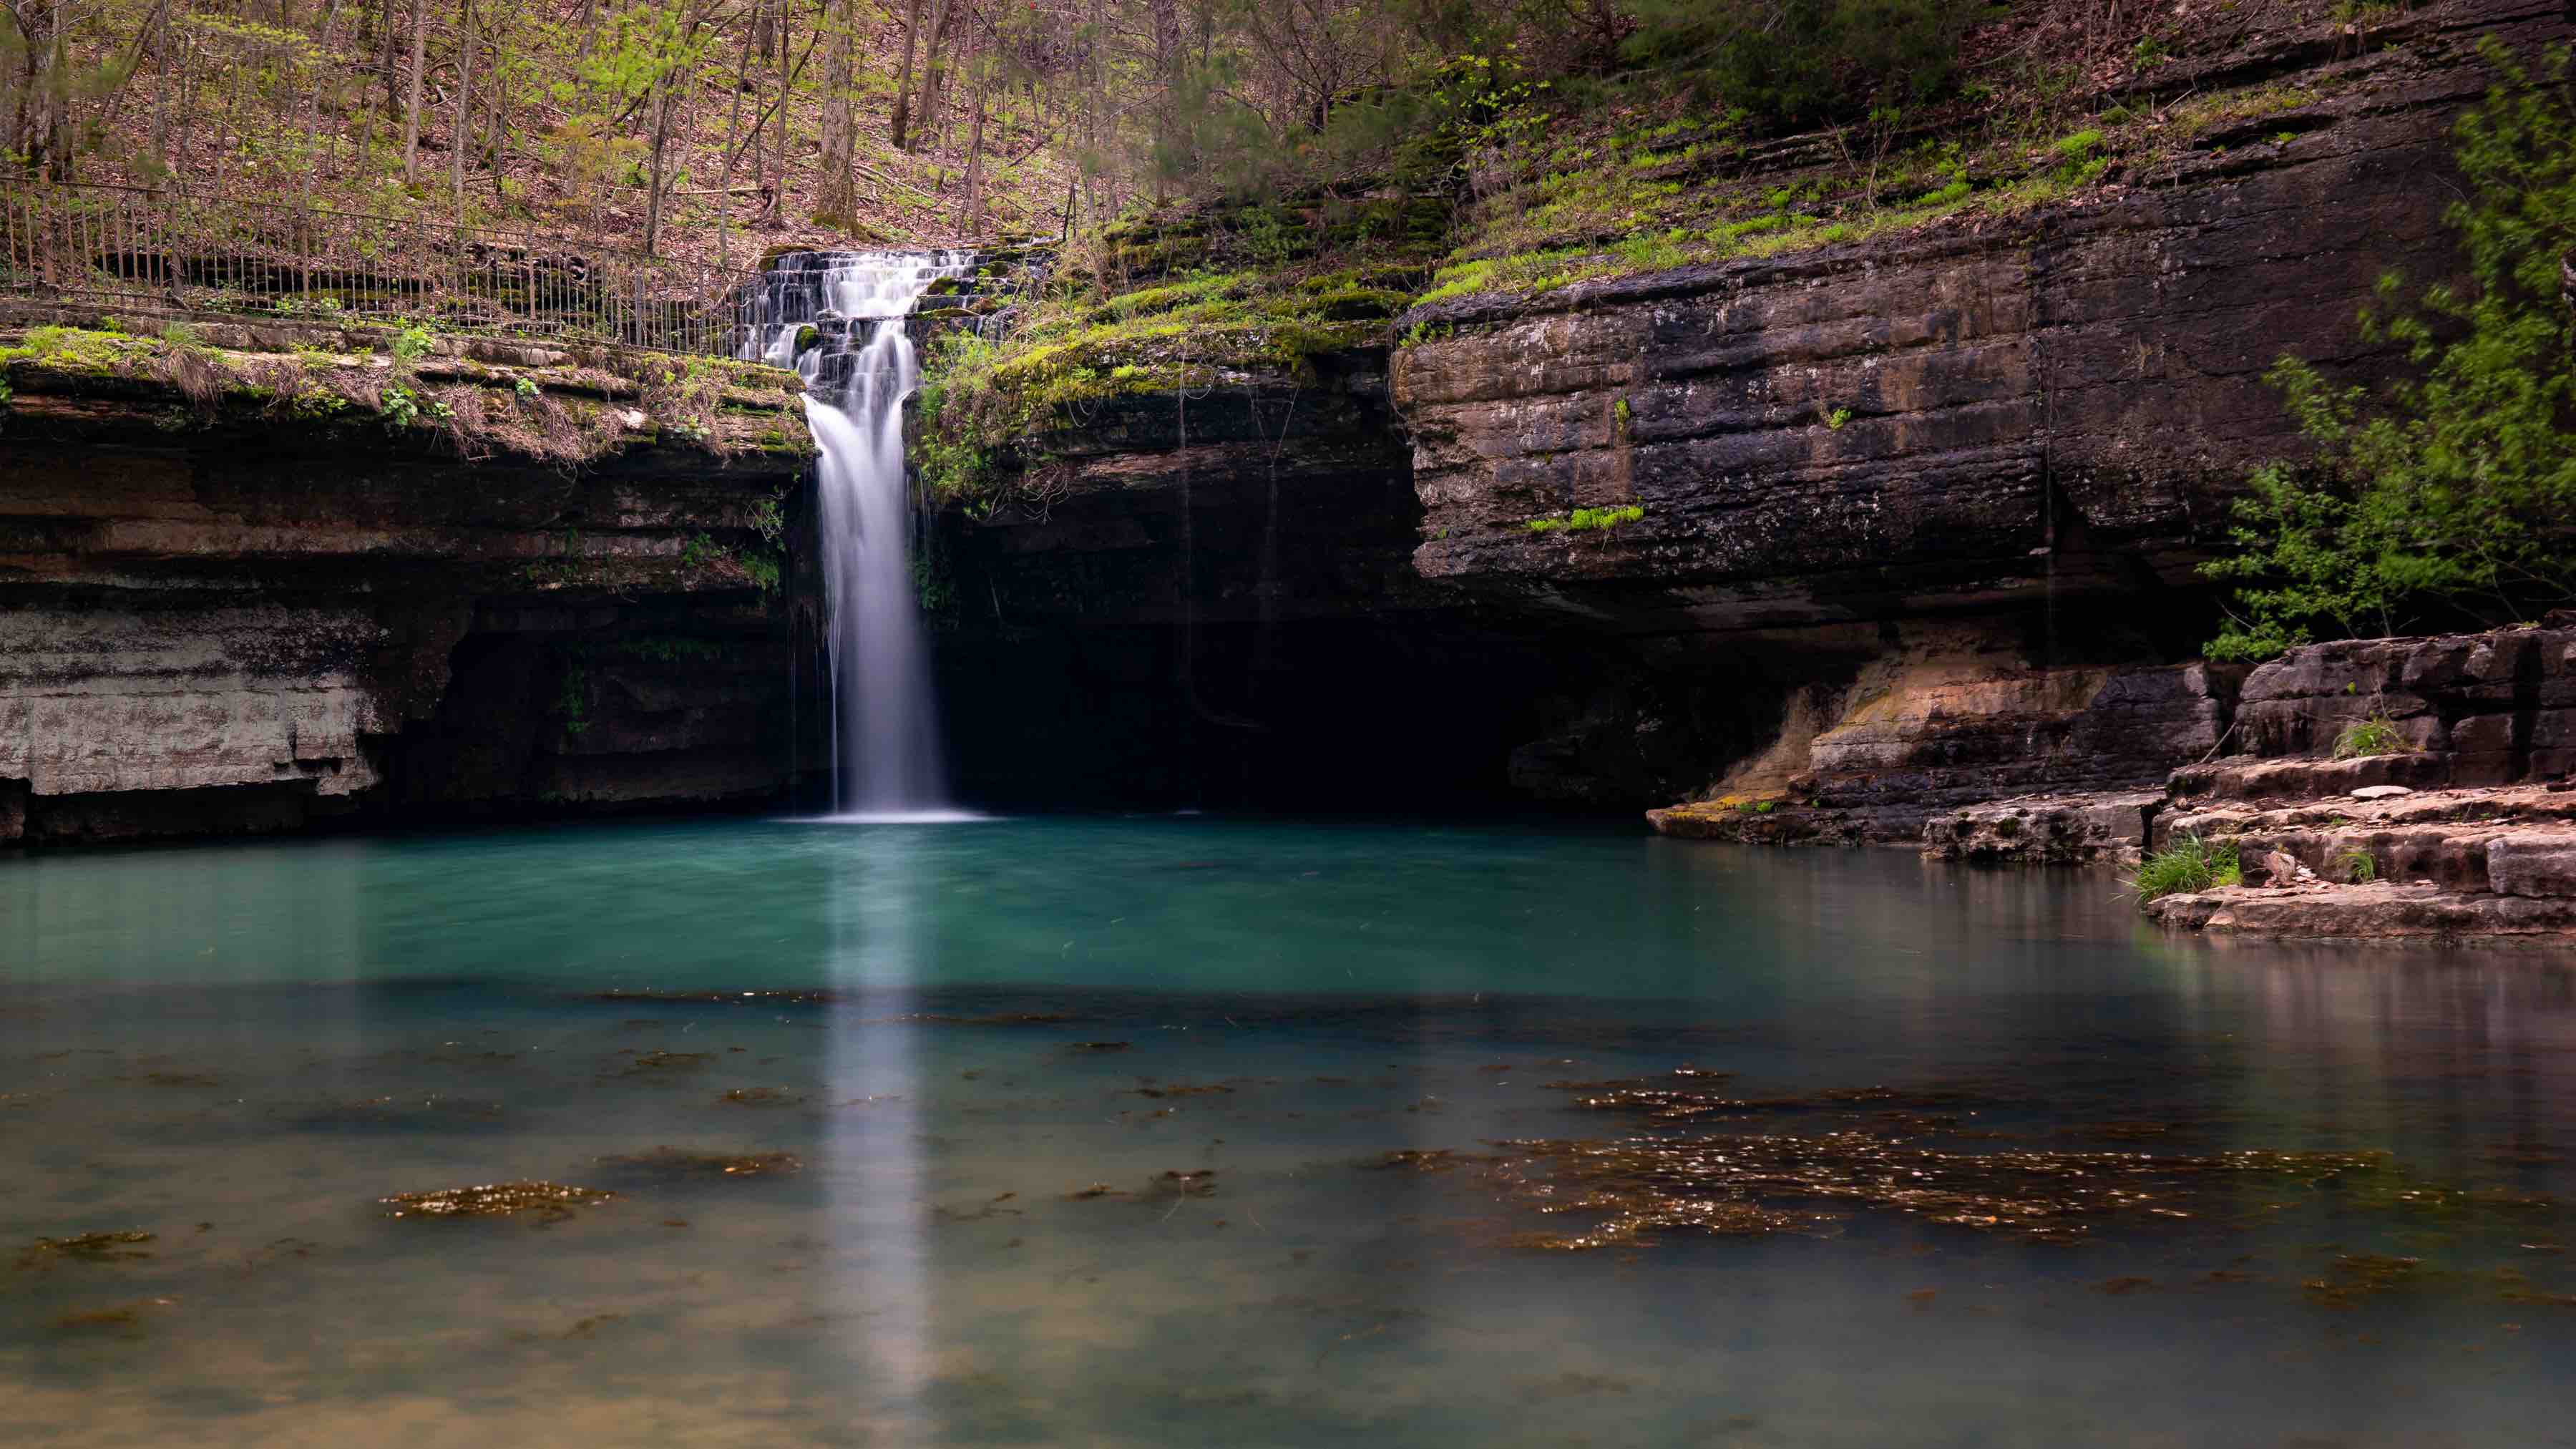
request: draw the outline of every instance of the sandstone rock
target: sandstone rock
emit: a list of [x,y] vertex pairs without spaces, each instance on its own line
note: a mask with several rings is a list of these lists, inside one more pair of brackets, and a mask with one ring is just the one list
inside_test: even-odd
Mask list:
[[2409,786],[2390,784],[2379,784],[2359,787],[2348,792],[2352,798],[2364,800],[2377,800],[2394,798],[2414,793]]
[[2437,938],[2561,947],[2576,942],[2576,898],[2537,900],[2490,894],[2459,894],[2428,885],[2369,884],[2289,888],[2245,887],[2163,897],[2147,906],[2148,916],[2169,928],[2246,936],[2333,940]]
[[2449,782],[2450,759],[2445,754],[2421,753],[2373,756],[2340,761],[2317,759],[2253,760],[2237,757],[2182,767],[2171,774],[2170,787],[2182,799],[2310,799],[2327,796],[2352,795],[2363,789],[2402,785],[2417,788],[2437,788]]
[[2062,797],[2029,797],[1934,814],[1922,826],[1922,853],[1928,858],[1990,863],[2069,864],[2123,859],[2144,845],[2147,820],[2163,802],[2162,795],[2136,792]]
[[2490,889],[2501,895],[2535,898],[2576,898],[2576,833],[2562,834],[2515,833],[2498,837],[2487,847]]
[[1832,814],[1785,806],[1763,811],[1707,801],[1646,811],[1647,821],[1658,833],[1676,838],[1770,845],[1854,845],[1863,843],[1851,821]]

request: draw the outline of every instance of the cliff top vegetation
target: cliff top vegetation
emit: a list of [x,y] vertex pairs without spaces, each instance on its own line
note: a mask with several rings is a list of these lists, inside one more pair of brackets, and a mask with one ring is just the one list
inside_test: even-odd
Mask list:
[[[2114,69],[2155,64],[2196,22],[2192,3],[2171,14],[2070,0],[759,0],[63,0],[16,0],[0,10],[0,153],[19,174],[48,182],[125,185],[493,227],[739,265],[785,247],[946,240],[1100,227],[1138,203],[1382,188],[1488,195],[1507,172],[1624,170],[1619,182],[1662,186],[1730,147],[1827,126],[1856,146],[2100,83]],[[2211,0],[2198,6],[2238,33],[2327,0]],[[1612,160],[1604,144],[1643,137]]]

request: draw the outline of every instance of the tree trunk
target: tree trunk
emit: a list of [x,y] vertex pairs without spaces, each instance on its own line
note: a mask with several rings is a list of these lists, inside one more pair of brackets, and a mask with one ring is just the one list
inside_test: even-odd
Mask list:
[[505,108],[505,87],[503,83],[503,41],[497,32],[491,39],[491,63],[485,84],[487,98],[485,138],[481,151],[484,161],[492,168],[493,190],[496,202],[504,198],[503,175],[505,168],[507,136],[503,126],[503,115]]
[[417,180],[418,149],[424,77],[426,0],[412,0],[408,99],[404,138],[404,171],[407,184]]
[[465,217],[464,180],[467,154],[470,149],[471,97],[475,43],[471,22],[471,0],[460,0],[457,38],[459,81],[452,112],[450,145],[451,161],[451,188],[455,218],[461,226]]
[[975,81],[973,111],[969,145],[969,156],[963,203],[964,217],[960,232],[961,238],[971,239],[982,227],[984,165],[983,142],[987,105],[987,81],[979,69]]
[[765,200],[762,221],[774,225],[780,218],[789,176],[788,119],[789,102],[793,79],[789,61],[792,15],[788,0],[781,0],[777,33],[777,72],[780,95],[776,109],[775,154],[777,170],[775,184]]
[[663,76],[654,83],[653,124],[648,181],[648,205],[643,250],[647,256],[656,255],[665,199],[664,171],[672,100],[672,76]]
[[1178,172],[1178,145],[1176,135],[1177,81],[1182,41],[1176,0],[1150,0],[1149,7],[1153,33],[1156,94],[1153,110],[1154,180],[1156,200],[1163,200],[1167,184]]
[[855,15],[851,0],[833,0],[824,22],[830,29],[825,38],[825,66],[818,191],[815,219],[822,224],[845,230],[855,222],[856,202],[854,171],[855,126],[851,98]]
[[[323,24],[319,53],[321,64],[329,66],[336,37],[337,21],[341,0],[330,0]],[[309,138],[319,131],[317,120],[322,86],[321,79],[317,75],[306,87],[303,129]],[[309,201],[312,174],[320,167],[322,157],[329,155],[327,146],[318,156],[309,159],[299,180],[299,206]]]
[[11,139],[30,173],[57,180],[65,179],[66,159],[61,153],[62,122],[58,80],[62,58],[64,18],[60,0],[40,0],[36,3],[11,8],[10,14],[18,29],[21,45],[18,101]]
[[890,137],[892,146],[899,151],[906,149],[916,48],[923,14],[923,0],[908,0],[904,48],[899,75],[898,90],[891,116]]
[[945,63],[942,52],[947,39],[954,8],[953,0],[931,0],[931,18],[924,60],[924,72],[917,115],[917,131],[935,146],[945,72]]
[[398,67],[397,50],[399,32],[394,22],[394,0],[380,0],[379,13],[380,72],[384,88],[383,112],[388,119],[395,113],[398,99],[397,82]]

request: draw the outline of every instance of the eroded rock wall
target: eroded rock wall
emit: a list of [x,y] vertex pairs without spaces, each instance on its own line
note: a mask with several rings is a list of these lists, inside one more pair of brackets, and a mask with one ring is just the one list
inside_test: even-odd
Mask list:
[[[2385,271],[2439,277],[2456,267],[2454,236],[2443,226],[2452,116],[2490,82],[2473,48],[2486,35],[2525,47],[2565,36],[2559,6],[2510,1],[2436,6],[2376,34],[2366,53],[2334,56],[2331,29],[2197,62],[2152,84],[2177,95],[2201,79],[2275,77],[2294,100],[2249,127],[2217,127],[2097,189],[2020,212],[1974,211],[1874,240],[1567,287],[1533,298],[1470,295],[1417,308],[1400,322],[1421,339],[1396,353],[1391,388],[1413,437],[1426,536],[1415,557],[1421,574],[1565,609],[1614,607],[1673,628],[1769,627],[2117,594],[2154,609],[2162,592],[2198,592],[2191,568],[2215,543],[2229,497],[2251,464],[2300,451],[2298,433],[2260,375],[2287,350],[2365,378],[2394,355],[2360,344],[2354,318]],[[1530,532],[1529,519],[1628,505],[1644,516],[1605,530]]]
[[[43,842],[298,828],[316,823],[741,801],[782,795],[792,760],[788,610],[743,564],[772,508],[790,500],[804,459],[792,393],[776,392],[723,409],[708,440],[670,437],[625,399],[596,395],[617,381],[546,349],[516,348],[495,375],[493,406],[538,419],[557,388],[603,430],[627,434],[587,463],[531,458],[361,409],[249,396],[241,383],[281,360],[259,350],[211,353],[215,388],[194,393],[149,369],[155,355],[99,340],[88,353],[17,363],[0,429],[0,839]],[[330,344],[326,335],[265,327],[277,345]],[[484,365],[459,355],[451,377]]]

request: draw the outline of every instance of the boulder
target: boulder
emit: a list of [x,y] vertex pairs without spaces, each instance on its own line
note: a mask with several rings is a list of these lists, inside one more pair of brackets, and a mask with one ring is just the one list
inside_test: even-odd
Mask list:
[[2489,889],[2500,895],[2534,898],[2576,898],[2576,833],[2558,834],[2519,833],[2499,836],[2489,844],[2487,855]]

